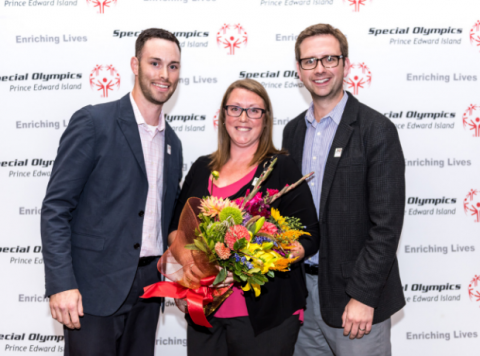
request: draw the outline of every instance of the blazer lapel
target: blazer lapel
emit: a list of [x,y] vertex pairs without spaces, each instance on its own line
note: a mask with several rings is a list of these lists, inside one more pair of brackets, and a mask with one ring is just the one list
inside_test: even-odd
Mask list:
[[142,146],[137,122],[136,122],[132,106],[130,100],[129,94],[128,94],[122,98],[120,103],[121,107],[121,112],[120,117],[118,117],[117,121],[125,137],[131,150],[135,157],[143,174],[147,177],[144,158]]
[[165,136],[164,155],[163,178],[163,198],[165,195],[165,191],[166,193],[168,178],[167,180],[168,174],[171,169],[172,160],[172,156],[171,152],[172,148],[172,137],[173,131],[170,126],[166,122],[165,129]]
[[295,129],[293,137],[293,149],[290,153],[292,157],[299,167],[302,172],[302,167],[303,151],[305,142],[306,130],[307,127],[305,121],[305,117],[306,111],[300,115],[301,119],[299,120],[298,124]]
[[358,100],[349,93],[347,92],[349,96],[347,103],[338,128],[337,129],[327,160],[324,173],[320,203],[320,222],[325,212],[325,207],[329,192],[335,176],[335,174],[340,157],[334,157],[336,148],[340,148],[345,149],[353,132],[352,123],[356,121],[358,110]]

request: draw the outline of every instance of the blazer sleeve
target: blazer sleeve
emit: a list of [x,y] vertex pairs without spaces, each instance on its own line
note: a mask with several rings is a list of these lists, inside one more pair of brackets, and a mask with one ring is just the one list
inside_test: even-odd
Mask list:
[[405,201],[405,162],[400,142],[396,128],[391,122],[385,119],[380,122],[376,121],[366,132],[365,146],[367,161],[367,193],[368,211],[372,226],[369,231],[369,235],[356,261],[352,276],[347,284],[346,293],[355,299],[374,308],[378,305],[379,299],[395,259],[403,224]]
[[[283,196],[282,197],[279,206],[279,211],[282,216],[294,217],[299,218],[301,222],[305,227],[305,231],[311,235],[304,235],[299,238],[299,241],[305,249],[305,259],[318,252],[320,243],[319,225],[316,210],[310,190],[306,182],[304,182]],[[289,156],[284,156],[280,166],[281,176],[281,180],[283,183],[282,189],[285,184],[293,184],[299,180],[302,176],[295,162]]]
[[78,288],[73,269],[71,253],[71,225],[72,213],[76,208],[82,191],[94,166],[95,134],[94,124],[87,109],[83,108],[73,115],[67,128],[61,138],[60,143],[45,197],[43,202],[41,216],[41,227],[42,249],[45,267],[46,289],[46,295],[49,296],[67,290]]

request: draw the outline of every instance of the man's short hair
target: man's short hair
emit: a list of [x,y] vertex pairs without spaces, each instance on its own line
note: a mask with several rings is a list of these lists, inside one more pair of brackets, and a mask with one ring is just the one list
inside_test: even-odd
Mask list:
[[172,42],[176,43],[181,53],[181,49],[180,44],[178,40],[174,34],[166,30],[157,28],[151,28],[142,31],[138,37],[135,44],[135,56],[140,60],[143,48],[145,44],[149,39],[156,38],[164,39]]
[[295,47],[295,55],[297,62],[301,59],[300,45],[306,38],[318,35],[331,35],[335,37],[338,41],[340,45],[341,55],[343,55],[345,58],[348,57],[348,42],[344,34],[339,30],[328,24],[317,24],[308,27],[300,33],[296,40]]

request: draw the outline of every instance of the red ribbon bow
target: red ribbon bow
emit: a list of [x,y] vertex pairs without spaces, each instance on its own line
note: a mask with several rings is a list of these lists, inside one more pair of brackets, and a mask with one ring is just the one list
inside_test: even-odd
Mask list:
[[213,301],[214,288],[207,287],[212,284],[216,277],[215,275],[201,279],[200,284],[202,285],[196,289],[189,289],[177,283],[165,281],[166,282],[159,282],[151,285],[144,288],[144,293],[140,298],[165,297],[183,299],[187,300],[188,311],[192,319],[195,324],[211,328],[212,327],[206,318],[203,307]]

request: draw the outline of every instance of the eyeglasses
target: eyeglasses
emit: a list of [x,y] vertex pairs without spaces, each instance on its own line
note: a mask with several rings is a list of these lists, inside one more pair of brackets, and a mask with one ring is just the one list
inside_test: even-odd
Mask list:
[[238,106],[230,105],[228,105],[224,107],[224,108],[229,116],[236,117],[240,117],[242,114],[244,110],[250,119],[260,119],[266,111],[266,110],[260,108],[256,108],[254,107],[245,109]]
[[300,62],[300,67],[305,70],[312,70],[316,68],[318,64],[318,62],[322,62],[321,63],[324,68],[333,68],[338,66],[341,58],[345,58],[344,57],[343,55],[336,56],[338,55],[331,55],[320,58],[308,58],[300,59],[299,64]]

